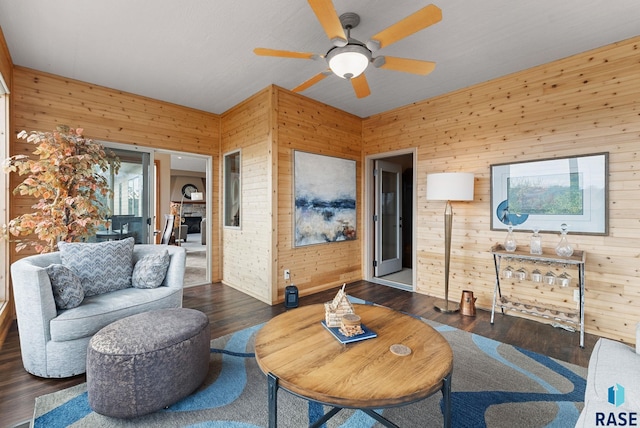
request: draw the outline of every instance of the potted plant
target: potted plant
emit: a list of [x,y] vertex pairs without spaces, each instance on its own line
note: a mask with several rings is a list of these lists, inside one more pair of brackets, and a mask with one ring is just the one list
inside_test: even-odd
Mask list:
[[14,189],[13,193],[39,199],[32,207],[34,212],[20,215],[3,226],[3,236],[7,238],[9,234],[17,238],[16,252],[31,246],[39,253],[55,251],[57,242],[62,241],[70,242],[83,240],[95,234],[99,227],[105,225],[110,214],[109,207],[107,202],[111,192],[108,181],[104,174],[110,167],[117,174],[121,162],[111,151],[107,152],[102,145],[84,137],[82,128],[74,129],[64,126],[58,126],[55,132],[21,132],[17,137],[37,145],[33,159],[25,155],[17,155],[6,159],[3,166],[6,173],[16,172],[27,177]]

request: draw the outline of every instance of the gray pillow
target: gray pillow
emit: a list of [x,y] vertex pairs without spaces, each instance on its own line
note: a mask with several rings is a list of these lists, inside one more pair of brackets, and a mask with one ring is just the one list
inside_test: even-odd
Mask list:
[[133,256],[134,238],[130,237],[123,240],[94,243],[70,243],[58,242],[62,264],[70,269],[80,278],[84,291],[85,297],[96,295],[131,287],[131,281],[133,266]]
[[136,288],[155,288],[161,285],[166,275],[170,261],[170,257],[167,250],[154,254],[149,254],[137,261],[134,267],[132,277],[132,285]]
[[66,267],[60,264],[52,264],[45,268],[51,283],[54,299],[57,309],[61,310],[66,309],[70,309],[79,306],[82,302],[84,298],[84,291],[79,277]]

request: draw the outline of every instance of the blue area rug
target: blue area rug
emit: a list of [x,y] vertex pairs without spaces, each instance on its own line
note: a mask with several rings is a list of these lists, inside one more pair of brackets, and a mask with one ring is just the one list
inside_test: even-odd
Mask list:
[[[454,352],[454,366],[452,386],[452,427],[573,427],[578,418],[584,396],[586,369],[430,321],[425,321],[441,333],[450,343]],[[204,385],[192,395],[166,409],[150,415],[130,420],[122,420],[106,417],[92,412],[88,404],[85,384],[36,398],[33,427],[162,427],[243,428],[266,427],[268,423],[266,378],[258,368],[253,355],[253,341],[258,325],[212,341],[210,371]],[[442,396],[438,393],[418,403],[396,408],[380,410],[383,415],[401,427],[442,427]],[[329,409],[317,403],[306,401],[281,390],[278,394],[278,422],[281,427],[303,427],[316,420]],[[325,427],[359,428],[379,426],[372,418],[357,410],[343,410],[327,423]]]

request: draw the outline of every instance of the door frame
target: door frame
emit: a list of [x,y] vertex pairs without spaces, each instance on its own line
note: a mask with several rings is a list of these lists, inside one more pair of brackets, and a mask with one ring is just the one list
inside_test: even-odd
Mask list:
[[[204,160],[206,165],[205,170],[205,178],[206,182],[205,191],[205,199],[206,203],[205,214],[208,234],[205,245],[206,269],[205,284],[212,283],[212,252],[213,244],[211,238],[212,227],[218,227],[218,224],[213,222],[213,204],[218,202],[213,200],[214,193],[213,186],[214,182],[213,177],[213,155],[208,155],[181,151],[164,149],[154,149],[154,153],[160,153],[170,155],[176,155],[185,157],[196,158]],[[188,287],[199,285],[202,284],[189,284]]]
[[403,289],[408,289],[405,287],[401,287],[396,283],[375,277],[375,271],[373,266],[373,262],[375,257],[375,225],[373,221],[373,217],[375,213],[374,198],[375,191],[374,174],[374,170],[375,160],[383,160],[387,158],[408,154],[412,155],[413,178],[412,211],[412,286],[410,291],[416,291],[417,287],[416,236],[417,202],[417,168],[417,147],[365,156],[364,167],[364,188],[363,245],[363,264],[362,268],[364,280],[371,282],[395,287]]
[[[402,201],[403,185],[402,180],[403,174],[402,165],[383,159],[374,159],[374,166],[377,170],[374,179],[375,194],[374,203],[375,231],[374,236],[383,236],[386,238],[380,239],[374,239],[374,259],[377,262],[374,268],[374,275],[378,277],[397,272],[403,270],[403,222]],[[385,249],[389,235],[385,234],[384,232],[390,219],[385,215],[385,208],[388,208],[387,204],[382,202],[382,195],[384,191],[385,184],[384,173],[389,173],[394,174],[395,178],[394,183],[395,203],[394,211],[395,215],[393,231],[395,235],[395,257],[391,258],[385,260]]]

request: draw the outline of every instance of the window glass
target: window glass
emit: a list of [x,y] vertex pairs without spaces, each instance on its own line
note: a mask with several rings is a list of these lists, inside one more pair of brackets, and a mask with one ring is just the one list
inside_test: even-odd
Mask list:
[[230,227],[240,227],[241,213],[241,178],[240,174],[241,156],[240,150],[224,155],[224,225]]

